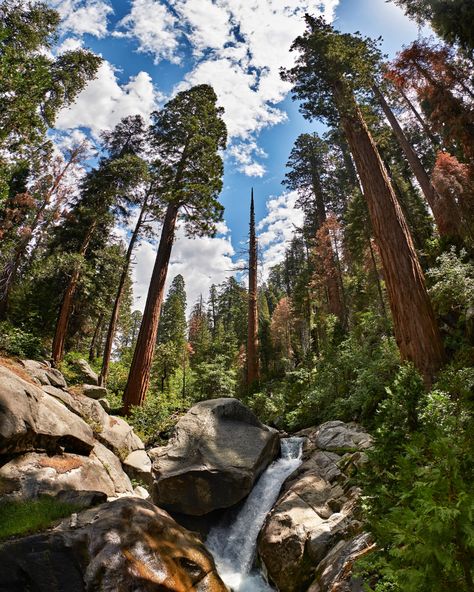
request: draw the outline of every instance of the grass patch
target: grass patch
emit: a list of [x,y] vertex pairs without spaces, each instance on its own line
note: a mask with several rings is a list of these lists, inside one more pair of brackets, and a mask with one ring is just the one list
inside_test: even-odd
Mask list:
[[83,508],[76,504],[59,501],[52,497],[45,496],[35,500],[4,500],[0,502],[0,540],[19,535],[31,534],[45,529],[52,525],[54,521],[66,517]]

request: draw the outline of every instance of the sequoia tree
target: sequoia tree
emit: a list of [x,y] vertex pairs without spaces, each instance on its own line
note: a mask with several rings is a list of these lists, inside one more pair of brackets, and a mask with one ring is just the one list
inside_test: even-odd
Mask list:
[[302,102],[301,109],[306,118],[322,118],[342,127],[355,162],[367,203],[374,233],[381,256],[393,319],[395,336],[403,359],[411,360],[424,376],[427,382],[431,381],[443,362],[444,354],[438,327],[427,292],[423,274],[408,227],[386,171],[356,98],[369,90],[380,55],[374,43],[357,35],[342,34],[336,31],[321,18],[316,18],[306,15],[307,30],[294,41],[292,49],[299,52],[296,65],[291,69],[283,72],[283,77],[293,83],[294,96]]
[[213,89],[208,85],[198,85],[189,90],[180,92],[159,111],[152,114],[151,141],[152,148],[158,156],[154,163],[162,199],[167,205],[158,249],[142,321],[123,398],[124,412],[128,413],[132,405],[142,405],[148,388],[168,267],[175,235],[178,214],[184,223],[187,236],[203,236],[215,233],[215,225],[222,217],[223,208],[217,199],[222,186],[223,164],[220,152],[226,145],[226,128],[222,118],[223,109],[217,106],[217,98]]

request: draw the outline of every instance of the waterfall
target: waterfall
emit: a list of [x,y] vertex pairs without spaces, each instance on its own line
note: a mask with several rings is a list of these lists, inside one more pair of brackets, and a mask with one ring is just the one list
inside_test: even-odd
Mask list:
[[259,479],[232,523],[228,526],[216,526],[210,532],[206,541],[206,545],[213,555],[220,575],[228,587],[235,592],[266,592],[272,590],[260,572],[253,568],[258,535],[263,525],[266,516],[276,501],[283,482],[292,474],[301,463],[303,438],[292,437],[281,440],[281,457],[270,465]]

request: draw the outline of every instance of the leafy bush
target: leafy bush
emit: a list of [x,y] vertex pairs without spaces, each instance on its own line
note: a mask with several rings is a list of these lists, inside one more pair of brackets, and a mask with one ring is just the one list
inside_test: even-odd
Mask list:
[[154,443],[159,444],[161,440],[165,440],[170,434],[172,428],[179,418],[182,411],[175,403],[171,402],[165,397],[149,394],[145,400],[144,405],[140,407],[136,406],[132,407],[131,414],[127,419],[128,423],[132,426],[137,434],[145,441],[147,441],[152,438]]
[[23,358],[41,359],[45,357],[46,351],[40,338],[29,332],[25,331],[19,327],[15,327],[8,322],[2,322],[0,325],[0,350],[11,356],[17,356]]
[[370,467],[364,476],[365,502],[369,526],[376,538],[380,550],[364,562],[365,573],[376,592],[391,590],[398,592],[467,592],[473,589],[474,565],[474,493],[472,489],[474,470],[473,418],[464,401],[439,388],[440,383],[449,386],[449,379],[443,377],[437,387],[428,393],[424,392],[422,380],[411,367],[404,366],[400,371],[391,388],[387,389],[388,398],[379,408],[380,427],[376,432],[375,448],[370,454]]
[[353,329],[341,340],[331,341],[311,368],[299,368],[289,373],[279,385],[268,384],[266,389],[279,393],[277,398],[283,402],[281,411],[284,415],[287,429],[295,430],[329,420],[360,421],[370,428],[374,425],[375,411],[378,405],[386,397],[385,388],[393,379],[400,365],[399,353],[394,339],[386,335],[383,319],[375,313],[369,312],[358,315]]

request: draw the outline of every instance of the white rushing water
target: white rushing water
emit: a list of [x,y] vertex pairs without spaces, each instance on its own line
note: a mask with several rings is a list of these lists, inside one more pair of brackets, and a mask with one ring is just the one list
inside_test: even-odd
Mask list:
[[258,535],[266,516],[273,506],[278,496],[282,484],[296,469],[301,463],[303,438],[294,437],[281,440],[281,458],[272,463],[261,476],[232,523],[228,527],[216,526],[210,532],[206,542],[207,547],[213,555],[220,575],[228,587],[235,592],[267,592],[272,590],[260,572],[253,568]]

